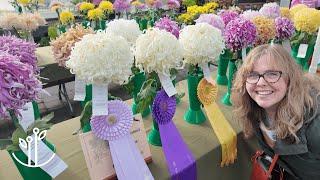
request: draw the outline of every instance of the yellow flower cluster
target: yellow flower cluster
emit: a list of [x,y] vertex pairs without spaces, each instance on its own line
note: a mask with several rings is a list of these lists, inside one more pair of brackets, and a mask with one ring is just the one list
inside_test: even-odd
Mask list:
[[111,13],[113,10],[113,4],[111,2],[107,1],[101,1],[98,8],[99,8],[105,13]]
[[215,10],[218,6],[219,5],[215,2],[209,2],[202,6],[195,5],[187,7],[187,12],[182,14],[178,16],[178,21],[187,24],[192,24],[194,20],[200,16],[200,14],[203,14],[214,13]]
[[270,19],[263,16],[258,16],[254,18],[253,18],[252,22],[254,23],[257,29],[257,39],[255,43],[255,45],[265,44],[269,42],[269,40],[273,39],[275,37],[276,33],[275,29],[275,24],[273,19]]
[[75,19],[74,15],[69,11],[64,11],[60,13],[60,22],[64,25],[66,25],[72,23]]
[[17,0],[18,4],[24,5],[28,5],[30,2],[30,0],[18,0],[18,2]]
[[93,5],[95,4],[84,2],[82,3],[81,3],[80,7],[80,11],[88,11],[94,9],[95,6]]
[[132,1],[131,4],[131,5],[136,7],[141,6],[144,4],[142,3],[138,0],[134,0],[136,1]]
[[89,20],[94,20],[92,21],[101,20],[103,17],[104,19],[104,14],[102,10],[100,8],[96,8],[96,9],[89,10],[88,12],[88,16]]
[[294,23],[295,28],[299,31],[301,31],[306,32],[310,34],[315,33],[318,29],[320,25],[320,11],[313,8],[304,8],[304,9],[299,11],[295,13],[293,21]]
[[290,8],[285,7],[281,7],[280,10],[281,16],[284,17],[289,18],[287,19],[292,19],[293,17],[289,9]]
[[295,13],[305,8],[307,8],[309,7],[303,4],[299,4],[297,5],[296,5],[291,8],[290,7],[290,12],[293,17],[294,17]]

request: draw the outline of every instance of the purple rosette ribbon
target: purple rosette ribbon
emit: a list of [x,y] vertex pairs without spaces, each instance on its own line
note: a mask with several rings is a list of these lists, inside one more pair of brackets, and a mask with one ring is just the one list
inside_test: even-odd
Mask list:
[[108,101],[108,115],[100,116],[93,116],[90,122],[93,133],[99,138],[108,141],[112,158],[117,176],[119,180],[141,179],[152,180],[154,179],[144,160],[133,139],[130,133],[130,129],[132,125],[133,121],[133,114],[130,107],[125,102],[118,100],[114,100],[112,101]]
[[187,180],[193,180],[197,179],[197,171],[195,158],[193,157],[192,153],[187,146],[184,141],[176,127],[172,121],[172,119],[174,116],[176,108],[176,101],[175,96],[169,97],[164,90],[158,91],[153,103],[152,108],[152,115],[154,119],[155,119],[159,126],[160,135],[164,154],[166,158],[167,163],[171,177],[171,179],[176,180],[180,179]]

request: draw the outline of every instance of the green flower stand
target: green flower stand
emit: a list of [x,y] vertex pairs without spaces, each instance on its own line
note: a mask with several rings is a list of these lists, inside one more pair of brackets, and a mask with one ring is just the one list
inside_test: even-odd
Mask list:
[[[133,97],[133,101],[132,108],[133,114],[137,114],[137,96],[140,91],[141,88],[143,84],[146,79],[145,74],[144,72],[139,72],[141,73],[136,74],[133,79],[134,84]],[[141,117],[145,117],[148,116],[150,113],[150,109],[149,107],[143,111],[141,115],[143,116]]]
[[232,53],[229,49],[225,49],[223,54],[220,54],[218,64],[218,70],[217,77],[216,81],[218,85],[227,85],[228,83],[228,79],[226,74],[227,72],[228,65],[230,58],[231,60],[233,55]]
[[231,61],[230,59],[229,66],[229,71],[228,73],[229,77],[228,81],[227,92],[223,97],[221,101],[224,104],[230,106],[232,106],[232,104],[230,100],[230,99],[232,84],[233,77],[235,73],[237,68],[236,67],[236,63],[235,65],[236,59],[232,59]]
[[149,144],[156,146],[162,146],[160,135],[158,124],[153,120],[153,125],[151,130],[148,134],[147,141],[148,139]]
[[309,60],[312,56],[314,49],[314,45],[310,45],[309,43],[305,58],[301,58],[297,57],[299,48],[299,45],[293,46],[292,49],[291,54],[294,58],[296,62],[296,63],[300,65],[304,71],[308,71],[309,67],[308,60],[309,62]]
[[197,88],[198,84],[203,77],[203,75],[201,72],[200,74],[194,75],[188,74],[187,78],[188,86],[189,103],[189,107],[187,111],[184,115],[184,120],[191,124],[199,124],[203,123],[206,119],[206,118],[201,108],[201,104],[197,96]]

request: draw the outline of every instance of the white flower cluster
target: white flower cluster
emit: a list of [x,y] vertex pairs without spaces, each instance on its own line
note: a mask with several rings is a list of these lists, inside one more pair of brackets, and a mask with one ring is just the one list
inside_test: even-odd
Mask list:
[[197,23],[199,24],[186,26],[180,33],[179,40],[183,48],[183,52],[184,62],[195,65],[211,61],[217,59],[223,50],[225,46],[223,38],[220,30],[206,23]]
[[165,30],[161,30],[157,28],[147,29],[146,33],[139,36],[136,42],[135,56],[136,60],[136,64],[143,67],[146,72],[156,71],[157,72],[161,72],[165,74],[169,75],[170,68],[174,68],[179,65],[182,60],[182,47],[181,45],[175,36]]
[[135,20],[117,19],[114,20],[108,23],[106,31],[109,32],[113,33],[113,34],[121,36],[127,40],[130,44],[130,45],[134,45],[136,40],[138,37],[138,36],[142,34],[142,33],[139,28],[139,26],[136,22]]
[[130,49],[130,45],[123,37],[114,35],[114,34],[103,32],[97,32],[97,34],[89,34],[84,36],[81,41],[77,42],[71,52],[70,60],[66,62],[66,66],[71,69],[71,73],[76,74],[79,78],[84,80],[88,84],[92,83],[97,84],[109,84],[110,82],[117,83],[121,84],[128,80],[128,78],[131,74],[131,67],[133,63],[133,55]]

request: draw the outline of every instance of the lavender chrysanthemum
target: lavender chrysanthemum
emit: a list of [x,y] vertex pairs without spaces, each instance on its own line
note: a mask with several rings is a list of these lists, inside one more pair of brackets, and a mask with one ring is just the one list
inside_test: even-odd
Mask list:
[[155,27],[159,29],[163,29],[167,31],[168,32],[172,33],[175,37],[179,38],[179,32],[180,30],[178,25],[177,22],[176,22],[172,20],[168,17],[162,17],[164,18],[160,18],[155,24]]
[[12,55],[6,52],[0,51],[0,90],[1,88],[0,95],[0,117],[4,117],[7,110],[13,110],[17,114],[19,114],[19,110],[23,108],[26,103],[39,99],[39,93],[42,89],[42,86],[39,80],[37,79],[35,74],[34,74],[32,66],[28,64],[22,63],[17,56]]
[[224,37],[226,44],[227,47],[234,52],[253,44],[256,38],[257,34],[256,28],[254,24],[250,21],[242,18],[237,18],[233,20],[229,22],[229,23],[226,27],[224,33]]
[[228,23],[232,20],[238,17],[240,15],[236,12],[231,10],[222,10],[218,15],[221,17],[226,27]]
[[113,7],[116,13],[120,12],[123,13],[121,12],[126,12],[130,10],[131,4],[130,6],[130,1],[128,0],[115,0],[113,4]]
[[176,9],[180,8],[180,4],[179,0],[168,0],[167,3],[168,8],[171,9]]
[[294,34],[295,30],[293,22],[289,19],[285,17],[279,17],[275,19],[276,33],[276,39],[281,40],[283,40],[290,39],[293,34]]
[[262,15],[266,16],[266,17],[274,19],[280,16],[280,6],[275,2],[273,3],[267,3],[263,5],[259,11]]
[[18,57],[20,61],[20,62],[28,64],[32,66],[35,73],[37,73],[40,71],[39,70],[37,66],[37,59],[35,53],[37,45],[34,43],[32,43],[16,37],[14,36],[0,36],[0,51],[8,52],[10,54]]
[[255,17],[259,16],[263,16],[259,11],[253,10],[247,10],[243,12],[240,16],[240,17],[245,19],[247,20],[251,20]]
[[90,124],[93,132],[98,138],[109,141],[116,140],[130,133],[130,129],[132,125],[133,121],[133,114],[131,110],[131,107],[126,104],[125,102],[118,100],[113,100],[108,102],[108,115],[106,116],[93,116],[91,119]]
[[155,120],[160,124],[166,124],[170,122],[174,116],[176,109],[176,101],[175,96],[169,97],[164,90],[161,90],[157,92],[157,93],[152,106],[152,115]]
[[197,23],[207,23],[221,30],[222,33],[223,31],[225,26],[224,22],[220,16],[213,14],[201,14],[197,20],[194,21]]

